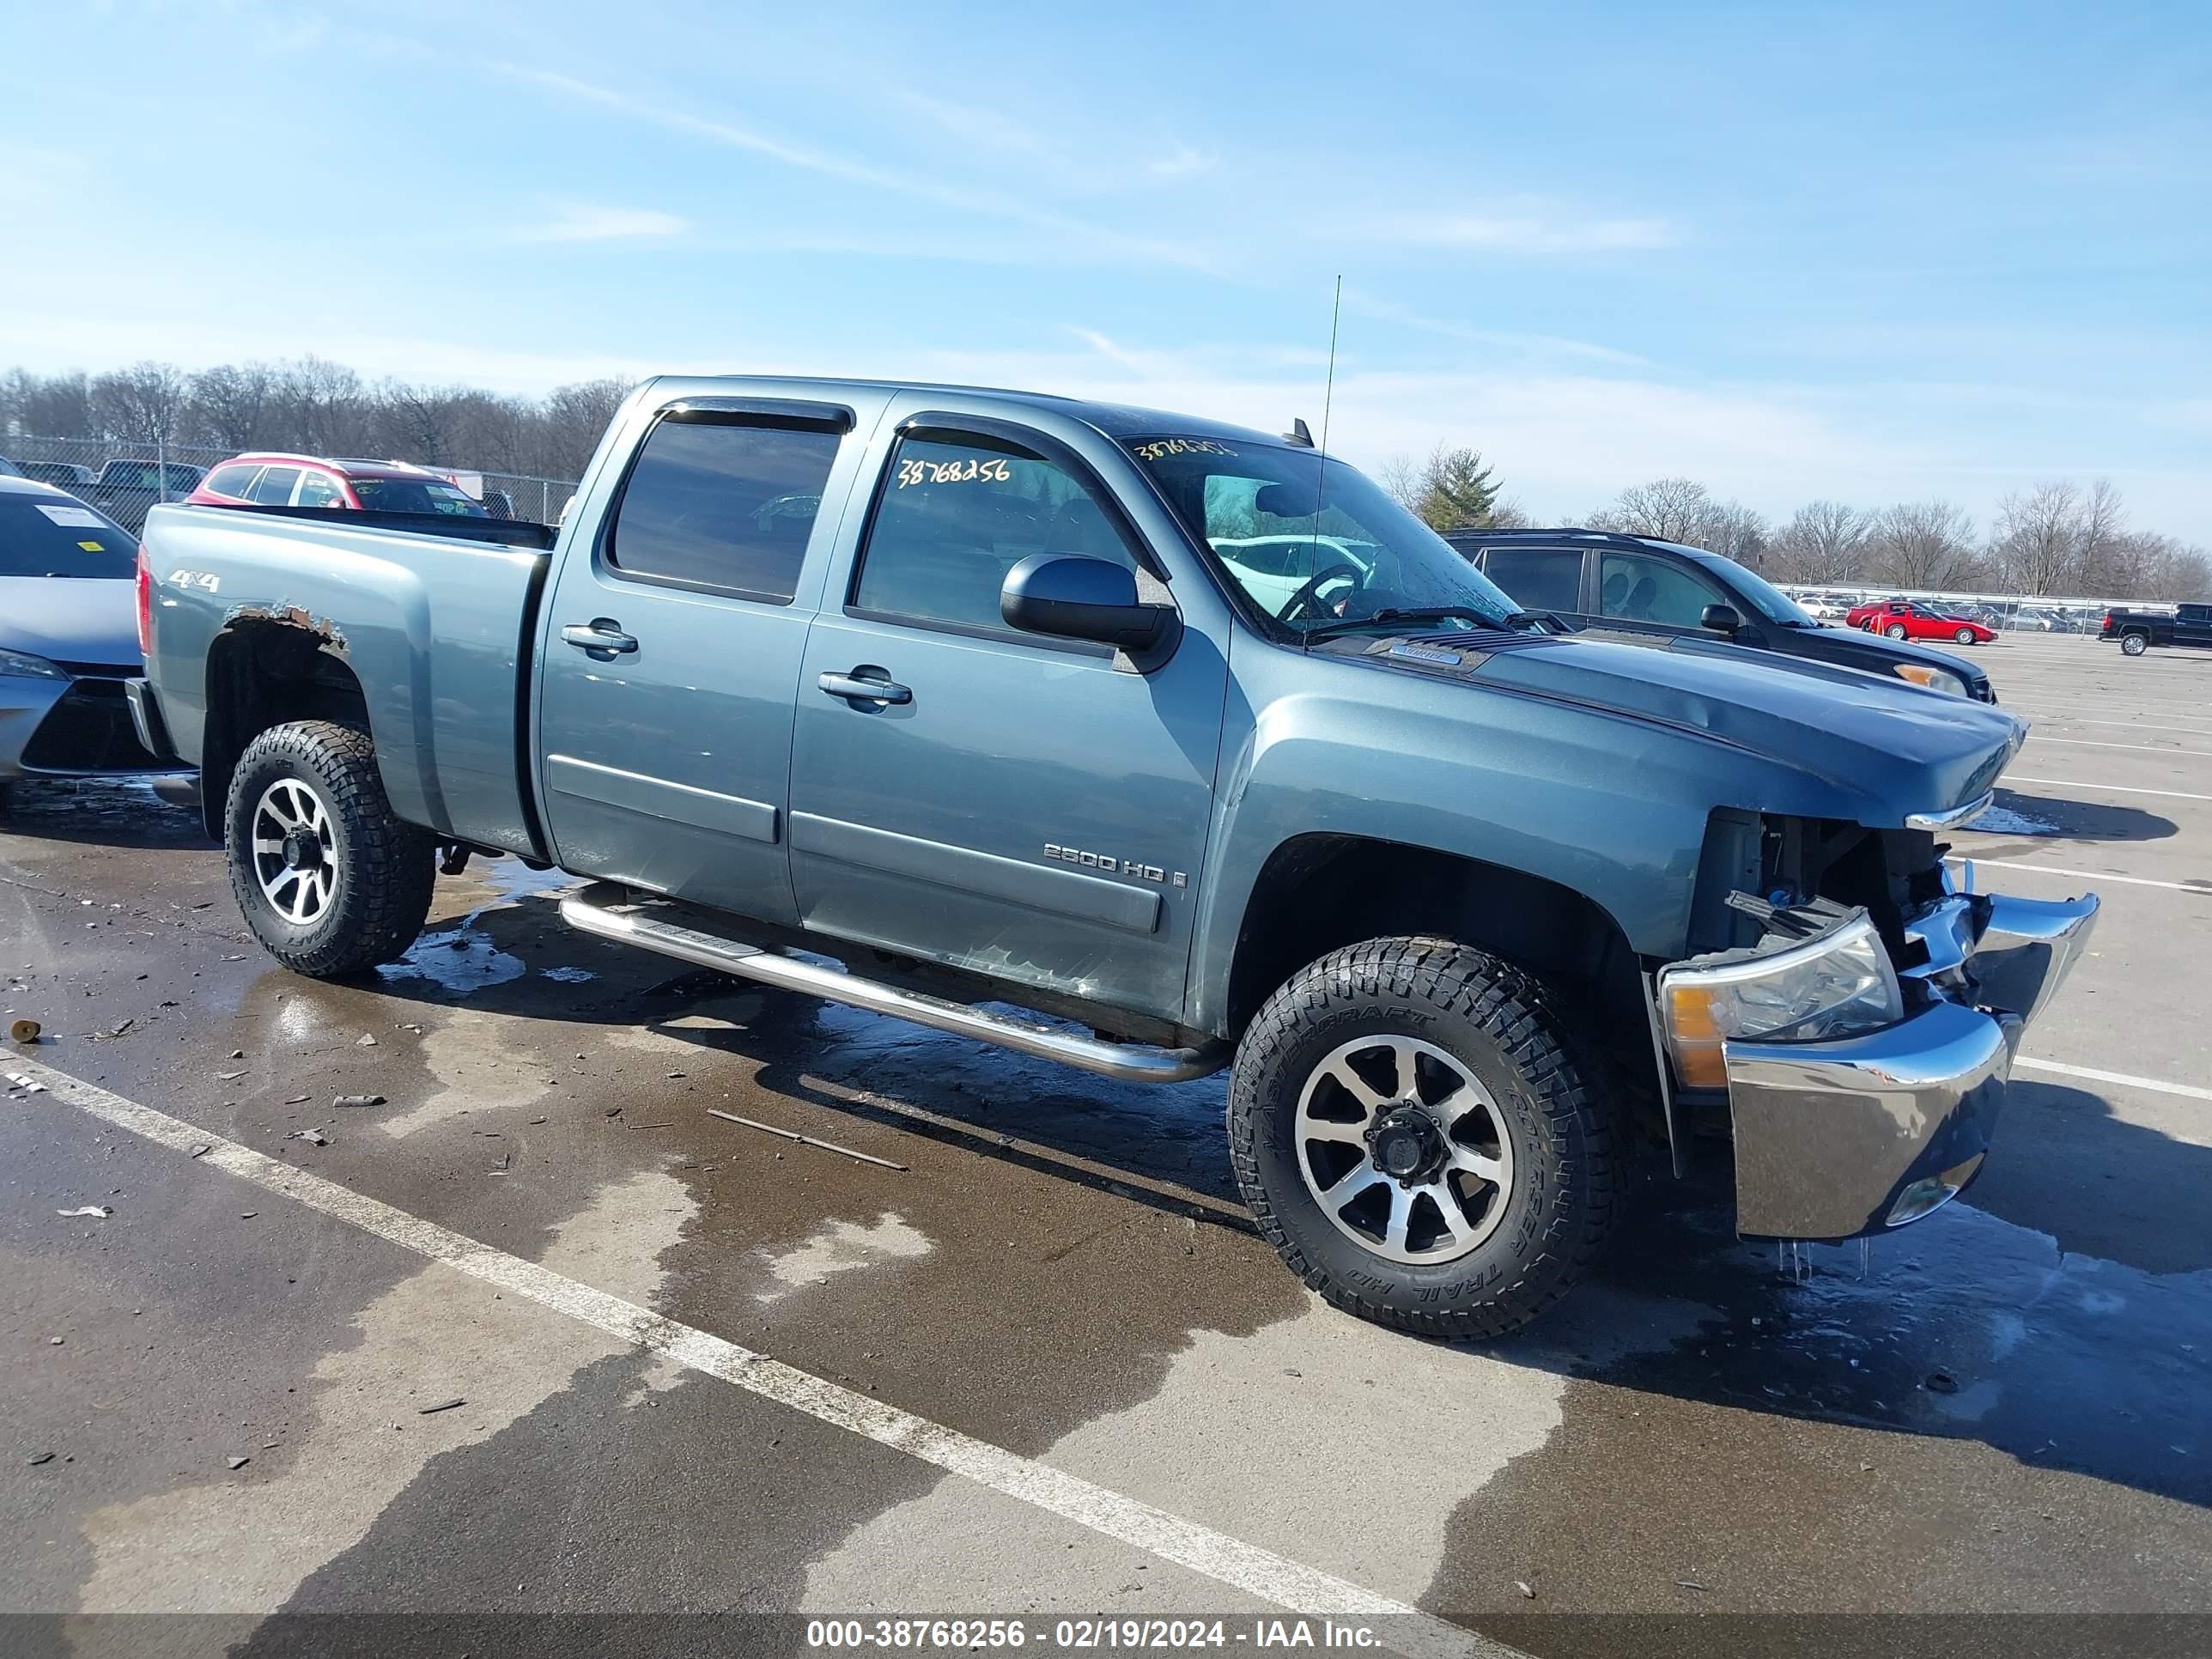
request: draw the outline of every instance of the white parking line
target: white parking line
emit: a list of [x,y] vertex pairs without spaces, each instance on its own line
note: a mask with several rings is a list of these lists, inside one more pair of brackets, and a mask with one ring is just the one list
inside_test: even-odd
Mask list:
[[2212,1101],[2212,1089],[2186,1085],[2169,1083],[2129,1074],[2039,1060],[2024,1056],[2015,1059],[2015,1066],[2080,1079],[2142,1089],[2189,1098]]
[[881,1444],[1310,1619],[1334,1615],[1390,1619],[1388,1647],[1419,1656],[1518,1656],[1515,1650],[1387,1596],[884,1403],[510,1255],[30,1060],[9,1057],[11,1065],[46,1089],[48,1097],[180,1152],[209,1146],[194,1166],[210,1165],[418,1254],[491,1283],[629,1343]]
[[2076,781],[2012,775],[1999,779],[2001,787],[2014,783],[2027,783],[2064,787],[2212,802],[2212,795]]
[[2097,740],[2069,739],[2049,737],[2038,732],[2031,734],[2030,741],[2073,746],[2088,746],[2149,752],[2171,756],[2212,758],[2212,750],[2203,751],[2160,745],[2126,744]]
[[2135,730],[2166,731],[2201,737],[2212,737],[2212,726],[2182,726],[2154,724],[2138,720],[2087,719],[2027,708],[2021,711],[2037,720],[2048,720],[2057,723],[2074,726],[2122,726]]
[[2133,877],[2110,872],[2087,871],[2020,861],[1990,859],[1971,854],[1962,854],[1946,862],[1965,862],[1978,867],[2002,868],[2100,883],[2107,882],[2156,888],[2212,896],[2212,883],[2171,881]]

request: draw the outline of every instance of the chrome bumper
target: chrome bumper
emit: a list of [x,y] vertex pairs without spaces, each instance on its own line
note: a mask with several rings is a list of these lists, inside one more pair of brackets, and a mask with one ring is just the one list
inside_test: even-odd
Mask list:
[[2063,981],[2092,934],[2099,907],[2094,895],[2055,902],[1959,893],[1923,912],[1907,931],[1927,947],[1929,961],[1900,975],[1926,986],[1925,1004],[1898,1024],[1856,1036],[1811,1042],[1729,1040],[1724,1045],[1736,1164],[1737,1231],[1749,1237],[1838,1240],[1879,1232],[1925,1216],[1955,1195],[1977,1175],[1987,1153],[2021,1036]]

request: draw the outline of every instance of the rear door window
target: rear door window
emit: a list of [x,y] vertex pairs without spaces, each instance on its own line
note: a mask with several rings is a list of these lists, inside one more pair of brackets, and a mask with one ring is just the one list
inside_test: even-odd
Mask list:
[[606,562],[623,576],[783,604],[792,600],[842,434],[821,427],[672,418],[661,421],[647,436],[622,494],[605,546]]
[[1607,553],[1601,555],[1600,607],[1601,616],[1694,629],[1699,626],[1705,606],[1727,602],[1717,587],[1665,560],[1638,555]]
[[252,487],[250,499],[257,504],[288,505],[301,475],[301,468],[271,466],[264,469]]
[[1581,590],[1583,555],[1579,550],[1494,547],[1485,551],[1484,572],[1524,611],[1573,613],[1582,610]]

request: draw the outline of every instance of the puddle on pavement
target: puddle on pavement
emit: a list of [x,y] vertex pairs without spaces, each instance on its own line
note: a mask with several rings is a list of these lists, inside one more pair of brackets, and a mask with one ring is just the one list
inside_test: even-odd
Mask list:
[[[485,912],[556,893],[578,884],[579,878],[556,868],[534,870],[511,856],[471,865],[471,872],[480,884],[492,890],[492,896],[466,912],[455,924],[424,933],[397,963],[379,967],[375,973],[384,981],[426,981],[449,996],[464,997],[521,978],[530,970],[519,956],[501,949],[489,934],[477,924]],[[542,970],[543,977],[562,983],[584,983],[596,977],[590,970],[558,965]]]

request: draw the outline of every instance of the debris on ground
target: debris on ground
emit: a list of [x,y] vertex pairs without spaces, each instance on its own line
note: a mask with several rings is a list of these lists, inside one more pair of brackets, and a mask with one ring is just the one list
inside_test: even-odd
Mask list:
[[876,1156],[858,1152],[836,1144],[717,1109],[708,1108],[708,1115],[823,1150],[901,1172],[907,1172],[908,1166]]
[[252,1460],[247,1455],[234,1455],[225,1459],[227,1467],[229,1470],[235,1471],[246,1466]]
[[287,1105],[295,1105],[307,1103],[307,1102],[313,1097],[309,1096],[302,1096],[293,1097],[288,1097],[283,1103]]
[[1929,1374],[1925,1382],[1925,1386],[1929,1391],[1947,1395],[1955,1394],[1959,1386],[1955,1379],[1948,1373],[1939,1370]]
[[8,1083],[29,1093],[46,1092],[46,1085],[38,1082],[27,1074],[19,1073],[8,1073],[5,1079]]
[[191,1149],[190,1156],[196,1159],[205,1155],[213,1150],[212,1145],[205,1143],[196,1143]]
[[233,1060],[241,1060],[246,1058],[246,1052],[242,1049],[234,1049],[228,1057]]
[[549,1121],[548,1118],[541,1115],[530,1120],[531,1125],[543,1125]]
[[1514,1584],[1522,1596],[1534,1600],[1536,1593],[1527,1582],[1516,1580]]
[[428,1415],[459,1407],[465,1403],[465,1398],[455,1397],[418,1408],[418,1414]]
[[258,1212],[246,1212],[240,1213],[240,1218],[244,1219],[255,1218],[258,1215]]
[[218,1080],[228,1081],[235,1080],[248,1075],[247,1072],[243,1069],[219,1072],[216,1075]]
[[362,1108],[378,1106],[386,1103],[386,1097],[379,1094],[343,1094],[333,1097],[333,1108]]
[[57,1214],[65,1218],[88,1217],[98,1218],[105,1218],[114,1213],[111,1206],[94,1205],[87,1205],[76,1209],[58,1211]]
[[1674,1581],[1677,1587],[1689,1590],[1702,1592],[1707,1591],[1709,1587],[1699,1582],[1689,1579],[1678,1579]]
[[319,1147],[327,1146],[331,1144],[326,1135],[319,1128],[309,1128],[292,1132],[287,1135],[286,1139],[296,1139]]
[[11,1022],[9,1031],[10,1040],[20,1044],[27,1044],[36,1042],[41,1034],[42,1027],[38,1020],[28,1018],[18,1018]]
[[64,1345],[65,1339],[58,1335],[49,1338],[49,1346],[58,1346]]
[[356,1041],[356,1046],[366,1048],[378,1046],[378,1039],[371,1033],[364,1032]]
[[53,1461],[56,1454],[51,1451],[32,1455],[27,1460],[29,1466],[37,1467]]

